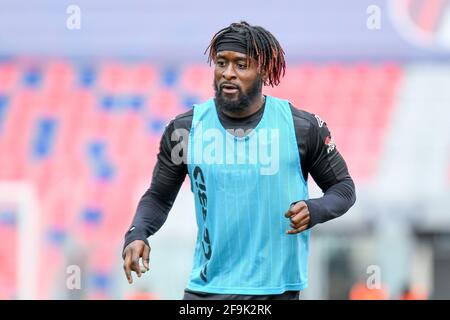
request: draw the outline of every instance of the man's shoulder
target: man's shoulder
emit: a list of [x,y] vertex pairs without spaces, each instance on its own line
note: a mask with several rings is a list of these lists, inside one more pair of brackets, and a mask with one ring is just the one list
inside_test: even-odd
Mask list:
[[309,127],[312,126],[318,128],[322,128],[322,127],[326,126],[326,124],[324,120],[323,121],[319,115],[318,115],[296,107],[291,103],[289,103],[294,121],[294,123],[295,123]]
[[191,108],[191,109],[183,113],[177,115],[167,123],[166,127],[170,127],[174,129],[190,129],[192,123],[193,113],[193,108]]
[[318,115],[307,111],[295,108],[292,104],[290,104],[294,121],[297,136],[301,136],[303,140],[308,140],[311,146],[316,146],[320,149],[326,147],[327,154],[336,149],[333,141],[331,137],[331,134],[325,121],[321,119]]
[[183,113],[177,115],[173,120],[176,121],[182,121],[193,117],[193,108],[192,106],[189,110]]
[[190,107],[190,109],[183,113],[177,115],[171,120],[169,122],[166,126],[166,127],[171,125],[176,129],[182,128],[187,129],[189,130],[191,127],[194,114],[194,109],[196,105],[199,106],[211,106],[211,104],[212,98],[208,99],[208,100],[201,103],[195,104],[194,105]]

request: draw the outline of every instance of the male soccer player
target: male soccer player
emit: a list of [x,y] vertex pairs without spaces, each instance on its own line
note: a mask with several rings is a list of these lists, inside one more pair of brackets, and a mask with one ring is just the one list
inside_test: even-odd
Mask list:
[[[155,233],[164,223],[186,175],[190,177],[192,191],[194,195],[198,232],[192,271],[183,299],[298,299],[300,291],[308,286],[307,262],[309,247],[310,230],[314,225],[341,216],[355,203],[355,188],[344,160],[337,150],[325,122],[315,115],[295,108],[286,100],[262,94],[262,85],[278,85],[285,70],[284,52],[276,38],[264,28],[241,22],[232,24],[216,33],[207,49],[209,56],[208,61],[214,63],[214,81],[215,97],[178,116],[168,124],[162,137],[157,162],[150,187],[141,198],[132,224],[125,236],[123,255],[126,278],[132,284],[132,270],[139,276],[148,269],[150,248],[147,238]],[[320,199],[309,199],[307,184],[308,173],[325,193]],[[141,257],[145,270],[138,265]]]

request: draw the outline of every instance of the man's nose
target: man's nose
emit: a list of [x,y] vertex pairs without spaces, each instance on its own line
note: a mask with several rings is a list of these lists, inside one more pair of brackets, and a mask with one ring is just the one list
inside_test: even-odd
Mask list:
[[223,77],[227,80],[230,80],[236,78],[236,73],[235,75],[234,69],[231,63],[229,64],[228,64],[223,73]]

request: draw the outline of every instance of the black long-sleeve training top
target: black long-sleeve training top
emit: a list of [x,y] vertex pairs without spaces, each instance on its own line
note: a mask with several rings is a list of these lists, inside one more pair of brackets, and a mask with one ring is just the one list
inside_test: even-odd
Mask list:
[[[310,222],[308,228],[340,216],[346,212],[356,201],[355,186],[353,181],[349,174],[347,166],[343,158],[336,148],[326,124],[318,116],[296,108],[290,104],[292,113],[301,165],[302,173],[306,182],[309,173],[324,193],[321,198],[305,200],[310,213]],[[193,109],[187,112],[179,115],[167,125],[161,139],[159,151],[150,187],[140,199],[132,224],[125,236],[124,248],[134,240],[144,240],[148,246],[147,238],[157,232],[164,223],[188,172],[186,163],[176,164],[171,160],[172,148],[179,142],[170,140],[175,129],[184,129],[190,131],[193,117]],[[261,119],[265,108],[265,104],[257,112],[245,118],[232,118],[224,114],[220,109],[216,107],[221,122],[225,129],[242,129],[246,131],[255,128]]]

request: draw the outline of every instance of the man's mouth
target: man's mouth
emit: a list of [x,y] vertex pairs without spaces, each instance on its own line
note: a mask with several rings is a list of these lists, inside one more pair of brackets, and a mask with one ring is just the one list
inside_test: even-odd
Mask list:
[[221,87],[223,92],[227,94],[233,94],[238,92],[239,90],[237,86],[230,84],[223,84]]

